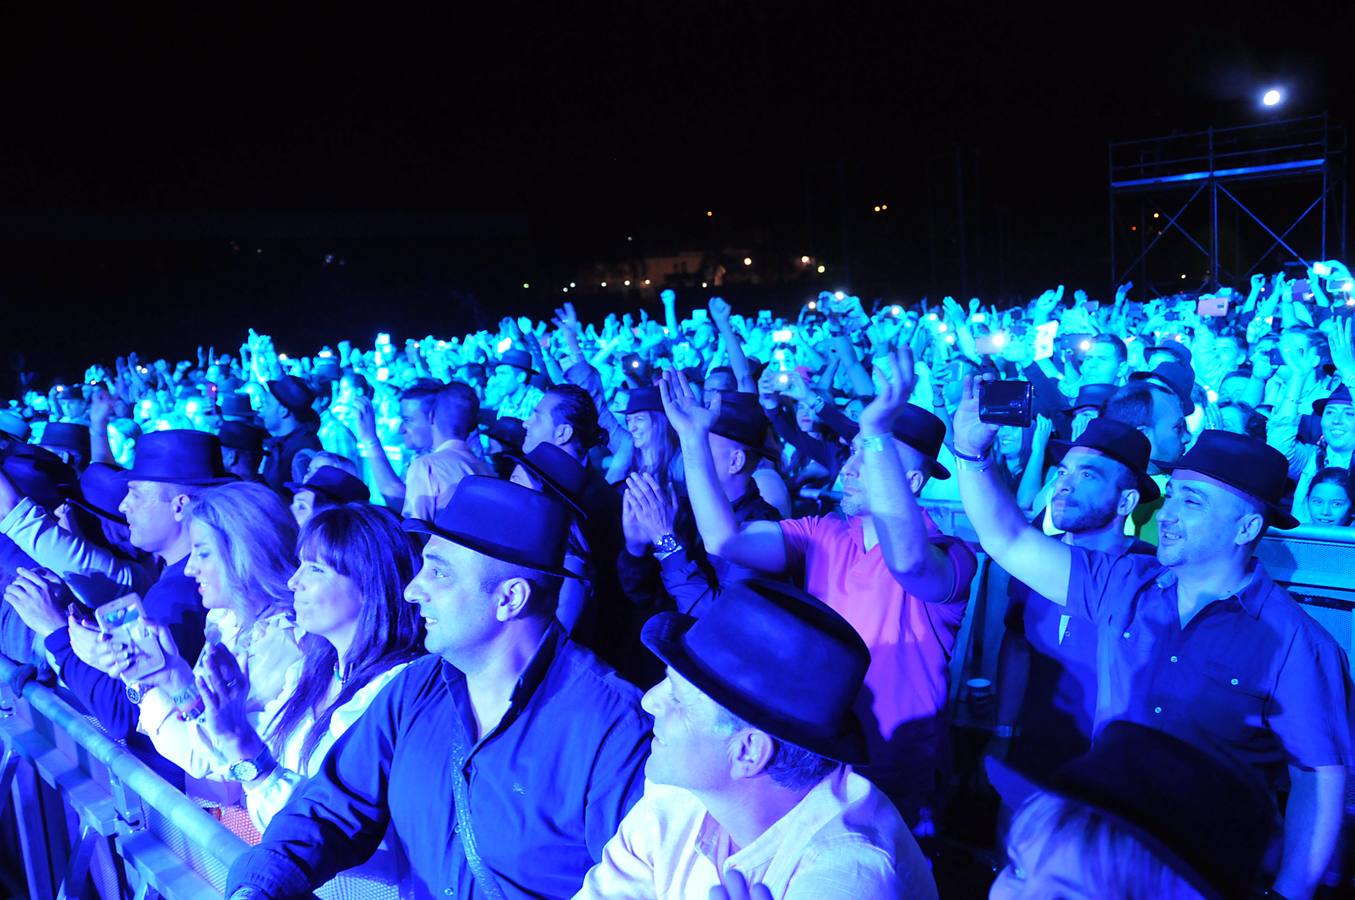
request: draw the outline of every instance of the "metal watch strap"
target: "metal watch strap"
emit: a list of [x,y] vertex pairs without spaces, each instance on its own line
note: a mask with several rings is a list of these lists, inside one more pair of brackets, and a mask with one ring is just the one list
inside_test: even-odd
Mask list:
[[674,533],[668,533],[661,536],[653,543],[657,554],[670,554],[682,548]]

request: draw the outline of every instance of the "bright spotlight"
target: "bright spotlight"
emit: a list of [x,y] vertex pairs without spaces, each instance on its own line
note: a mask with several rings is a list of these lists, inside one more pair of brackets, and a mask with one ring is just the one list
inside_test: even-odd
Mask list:
[[1280,104],[1284,98],[1283,92],[1276,88],[1271,88],[1264,93],[1261,99],[1262,104],[1267,107],[1274,107]]

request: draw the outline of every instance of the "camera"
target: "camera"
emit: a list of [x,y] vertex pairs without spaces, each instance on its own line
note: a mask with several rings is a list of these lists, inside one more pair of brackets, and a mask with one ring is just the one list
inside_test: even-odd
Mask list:
[[980,381],[979,388],[979,417],[982,422],[994,425],[1011,425],[1024,428],[1030,426],[1033,420],[1033,386],[1029,381]]

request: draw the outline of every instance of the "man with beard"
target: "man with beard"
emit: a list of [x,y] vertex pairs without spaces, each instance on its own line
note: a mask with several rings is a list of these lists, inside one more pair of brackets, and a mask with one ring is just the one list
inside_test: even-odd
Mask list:
[[1278,871],[1271,871],[1274,892],[1289,898],[1311,897],[1331,858],[1342,822],[1347,767],[1352,761],[1349,713],[1351,694],[1348,658],[1333,637],[1272,580],[1254,554],[1268,527],[1291,528],[1298,523],[1283,505],[1289,466],[1283,454],[1256,438],[1206,429],[1173,468],[1157,518],[1160,539],[1156,557],[1108,553],[1051,539],[1027,523],[995,468],[992,448],[998,429],[979,418],[979,379],[967,379],[964,399],[953,422],[963,506],[984,548],[998,565],[1096,631],[1098,690],[1094,734],[1111,721],[1126,720],[1161,730],[1257,773],[1283,803],[1283,844]]
[[[1043,775],[1089,750],[1096,699],[1096,634],[1092,624],[1074,620],[1062,610],[1014,578],[1009,585],[1009,600],[998,664],[997,723],[989,752],[1002,758],[1010,746],[1010,763]],[[1114,420],[1092,419],[1075,444],[1053,441],[1052,448],[1059,459],[1049,507],[1053,526],[1061,532],[1063,543],[1116,555],[1154,552],[1153,546],[1125,535],[1125,519],[1139,503],[1156,500],[1160,492],[1147,472],[1150,444],[1137,430]]]

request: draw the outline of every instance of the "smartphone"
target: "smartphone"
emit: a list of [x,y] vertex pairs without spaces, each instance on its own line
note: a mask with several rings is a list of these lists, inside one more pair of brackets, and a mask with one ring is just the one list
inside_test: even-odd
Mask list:
[[1295,300],[1310,304],[1314,299],[1314,293],[1309,281],[1306,279],[1296,279],[1292,284],[1292,295]]
[[1229,299],[1227,295],[1200,298],[1197,302],[1196,313],[1202,317],[1219,317],[1228,315]]
[[790,344],[794,339],[794,331],[790,329],[775,330],[772,334],[773,341],[777,343]]
[[1060,324],[1056,321],[1052,321],[1036,326],[1037,333],[1034,344],[1034,359],[1037,361],[1051,358],[1054,354],[1055,342]]
[[1019,427],[1029,427],[1033,420],[1033,386],[1029,381],[982,381],[979,386],[979,411],[981,422],[996,425],[1013,425]]
[[134,652],[132,663],[122,676],[127,682],[136,682],[165,668],[166,659],[157,639],[145,626],[143,606],[139,595],[132,593],[109,602],[95,609],[95,617],[101,631],[124,644]]
[[1007,343],[1007,335],[1001,331],[997,331],[975,337],[975,347],[977,352],[982,355],[992,355],[1002,352]]
[[701,308],[696,308],[692,310],[692,320],[697,323],[705,322],[709,321],[709,315],[708,310]]

